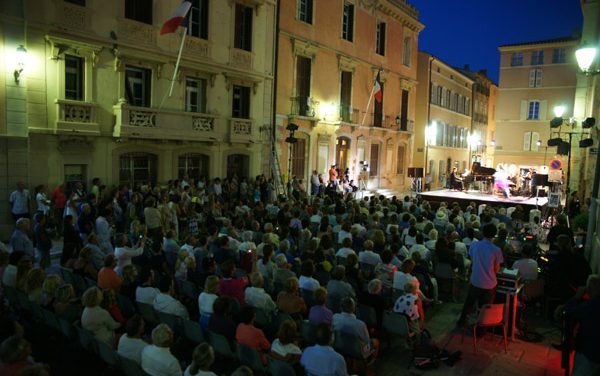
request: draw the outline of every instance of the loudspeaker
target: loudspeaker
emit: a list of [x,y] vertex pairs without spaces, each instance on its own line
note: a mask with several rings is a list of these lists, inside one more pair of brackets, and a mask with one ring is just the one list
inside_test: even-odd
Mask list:
[[570,146],[569,142],[562,141],[557,147],[557,154],[560,155],[568,155],[569,153]]
[[423,178],[424,176],[424,169],[419,167],[420,168],[415,168],[415,174],[417,178]]
[[537,186],[549,186],[548,177],[548,175],[538,174],[536,174],[535,177],[534,185]]
[[408,177],[413,178],[423,178],[424,174],[423,168],[408,167]]

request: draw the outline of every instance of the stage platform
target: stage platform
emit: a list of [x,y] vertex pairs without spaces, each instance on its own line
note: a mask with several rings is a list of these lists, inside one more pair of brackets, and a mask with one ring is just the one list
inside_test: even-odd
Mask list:
[[430,191],[418,193],[426,200],[433,202],[440,202],[444,201],[449,202],[457,201],[462,205],[472,201],[476,202],[478,204],[486,204],[494,206],[499,206],[507,207],[519,205],[523,206],[528,210],[535,208],[537,206],[541,208],[546,205],[548,201],[547,197],[530,198],[530,197],[515,196],[508,198],[482,193],[478,191],[457,191],[446,189],[439,190]]

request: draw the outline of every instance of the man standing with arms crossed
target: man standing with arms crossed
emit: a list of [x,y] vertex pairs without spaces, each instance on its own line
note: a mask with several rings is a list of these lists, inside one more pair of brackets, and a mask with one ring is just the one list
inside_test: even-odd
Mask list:
[[500,248],[493,244],[493,240],[497,232],[496,226],[490,223],[483,227],[484,240],[472,243],[468,252],[472,262],[472,270],[470,278],[470,283],[467,297],[465,301],[461,315],[457,324],[458,327],[464,327],[466,320],[466,316],[472,309],[477,300],[480,305],[494,303],[495,291],[497,284],[496,274],[500,269],[500,265],[504,262],[502,252]]

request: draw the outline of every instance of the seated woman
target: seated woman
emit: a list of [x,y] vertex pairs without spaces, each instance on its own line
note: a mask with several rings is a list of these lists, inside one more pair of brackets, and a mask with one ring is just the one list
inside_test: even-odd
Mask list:
[[113,289],[104,289],[103,292],[103,296],[102,307],[111,314],[112,318],[118,322],[122,325],[125,325],[126,319],[122,313],[117,301],[117,296]]
[[359,303],[372,308],[375,310],[376,320],[376,329],[379,330],[381,329],[383,320],[383,313],[386,307],[385,299],[382,295],[382,290],[383,288],[382,281],[378,279],[373,279],[368,283],[367,287],[367,291],[359,295],[358,300]]
[[46,308],[52,310],[54,301],[55,301],[57,289],[62,285],[63,285],[63,281],[61,277],[57,275],[53,274],[47,276],[44,282],[42,287],[42,291],[41,304]]
[[281,324],[276,338],[271,345],[271,356],[276,359],[292,364],[295,364],[299,361],[302,351],[297,343],[297,338],[298,336],[296,323],[292,320],[285,320]]
[[56,293],[56,297],[53,304],[54,312],[58,317],[72,323],[80,319],[82,311],[81,303],[77,297],[74,288],[71,284],[64,284],[57,289]]
[[126,322],[126,333],[120,337],[117,350],[118,354],[134,361],[139,364],[141,364],[141,355],[144,348],[150,344],[142,339],[145,331],[145,323],[143,319],[139,314],[135,314]]
[[85,308],[84,309],[81,318],[81,322],[82,328],[91,331],[97,339],[107,343],[113,348],[115,345],[115,330],[121,326],[120,324],[111,317],[110,313],[100,306],[103,300],[103,295],[101,290],[96,287],[91,287],[82,295],[82,302]]
[[331,310],[326,306],[327,300],[327,290],[323,287],[319,287],[314,293],[314,299],[315,305],[312,306],[309,313],[309,324],[316,327],[316,326],[323,322],[330,324],[332,321],[333,314]]
[[138,272],[135,266],[130,264],[123,267],[122,272],[123,284],[121,285],[120,294],[125,296],[129,298],[133,302],[135,301],[135,297],[137,288],[140,284],[138,280]]
[[213,348],[207,343],[200,343],[194,350],[192,357],[192,362],[184,372],[184,376],[217,376],[216,374],[210,371],[210,366],[211,367],[215,360],[215,356]]
[[236,340],[238,344],[244,345],[254,349],[259,353],[263,364],[267,364],[267,353],[271,346],[270,342],[267,339],[262,330],[254,326],[256,315],[255,308],[249,305],[245,305],[240,311],[239,317],[241,321],[236,330]]
[[26,279],[26,292],[28,296],[29,300],[39,305],[42,303],[42,286],[45,279],[46,275],[43,269],[39,268],[32,268],[28,273]]
[[393,311],[396,313],[406,315],[408,322],[410,331],[414,333],[419,333],[423,326],[423,321],[419,312],[419,298],[417,294],[417,285],[411,283],[407,283],[404,288],[404,294],[399,297],[394,304]]
[[214,301],[213,308],[213,313],[210,317],[208,327],[209,331],[219,334],[227,338],[231,344],[235,341],[236,323],[232,318],[232,298],[225,296],[221,296]]
[[73,273],[77,274],[85,278],[89,278],[93,280],[96,280],[98,276],[98,272],[95,268],[93,264],[92,255],[92,251],[89,247],[85,247],[80,250],[77,258],[71,263],[67,262],[67,267],[71,267],[73,269]]
[[212,275],[207,278],[204,285],[204,291],[199,295],[198,300],[199,309],[200,315],[200,319],[199,323],[204,330],[208,330],[209,322],[210,318],[213,313],[213,307],[214,303],[218,298],[217,294],[219,283],[219,277]]
[[277,306],[279,310],[283,312],[294,316],[298,318],[303,314],[306,313],[307,308],[305,303],[303,299],[299,296],[299,287],[298,278],[292,277],[287,279],[284,285],[284,291],[279,292],[277,299]]

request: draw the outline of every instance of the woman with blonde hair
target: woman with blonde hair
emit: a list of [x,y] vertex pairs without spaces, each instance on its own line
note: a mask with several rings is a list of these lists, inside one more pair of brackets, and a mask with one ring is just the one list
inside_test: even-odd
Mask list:
[[28,272],[26,279],[26,292],[28,295],[29,300],[39,305],[42,303],[42,286],[46,276],[44,270],[40,268],[33,268]]
[[46,307],[51,307],[55,299],[56,290],[64,283],[62,279],[59,275],[53,274],[47,276],[43,284],[42,289],[42,293],[41,304]]
[[111,317],[110,313],[100,306],[103,300],[103,292],[97,287],[91,287],[82,295],[82,303],[85,307],[81,317],[81,322],[82,328],[91,331],[97,339],[107,343],[113,348],[115,344],[115,330],[121,326],[120,324]]
[[199,309],[200,315],[200,325],[206,330],[207,330],[210,318],[213,313],[213,305],[218,296],[217,294],[219,286],[219,278],[214,275],[207,277],[204,287],[204,291],[199,295],[198,300]]
[[214,362],[215,358],[214,351],[212,347],[207,343],[200,343],[194,350],[192,357],[192,362],[184,372],[184,376],[217,376],[216,374],[210,371],[210,368]]
[[118,322],[122,325],[125,324],[126,320],[122,313],[117,300],[117,295],[115,291],[111,289],[103,289],[103,298],[101,306],[107,311],[111,314],[112,318]]
[[299,296],[299,280],[295,277],[291,277],[286,280],[284,284],[284,291],[279,292],[277,299],[277,306],[279,310],[291,315],[300,315],[306,312],[307,308],[303,298]]
[[64,319],[70,323],[72,323],[80,319],[82,312],[81,304],[76,295],[73,285],[69,284],[63,284],[56,290],[53,305],[54,312],[59,318]]
[[302,353],[302,351],[297,343],[297,339],[298,335],[297,330],[297,324],[292,320],[284,320],[281,324],[276,338],[271,345],[271,356],[276,359],[283,361],[287,363],[294,364],[298,362]]

